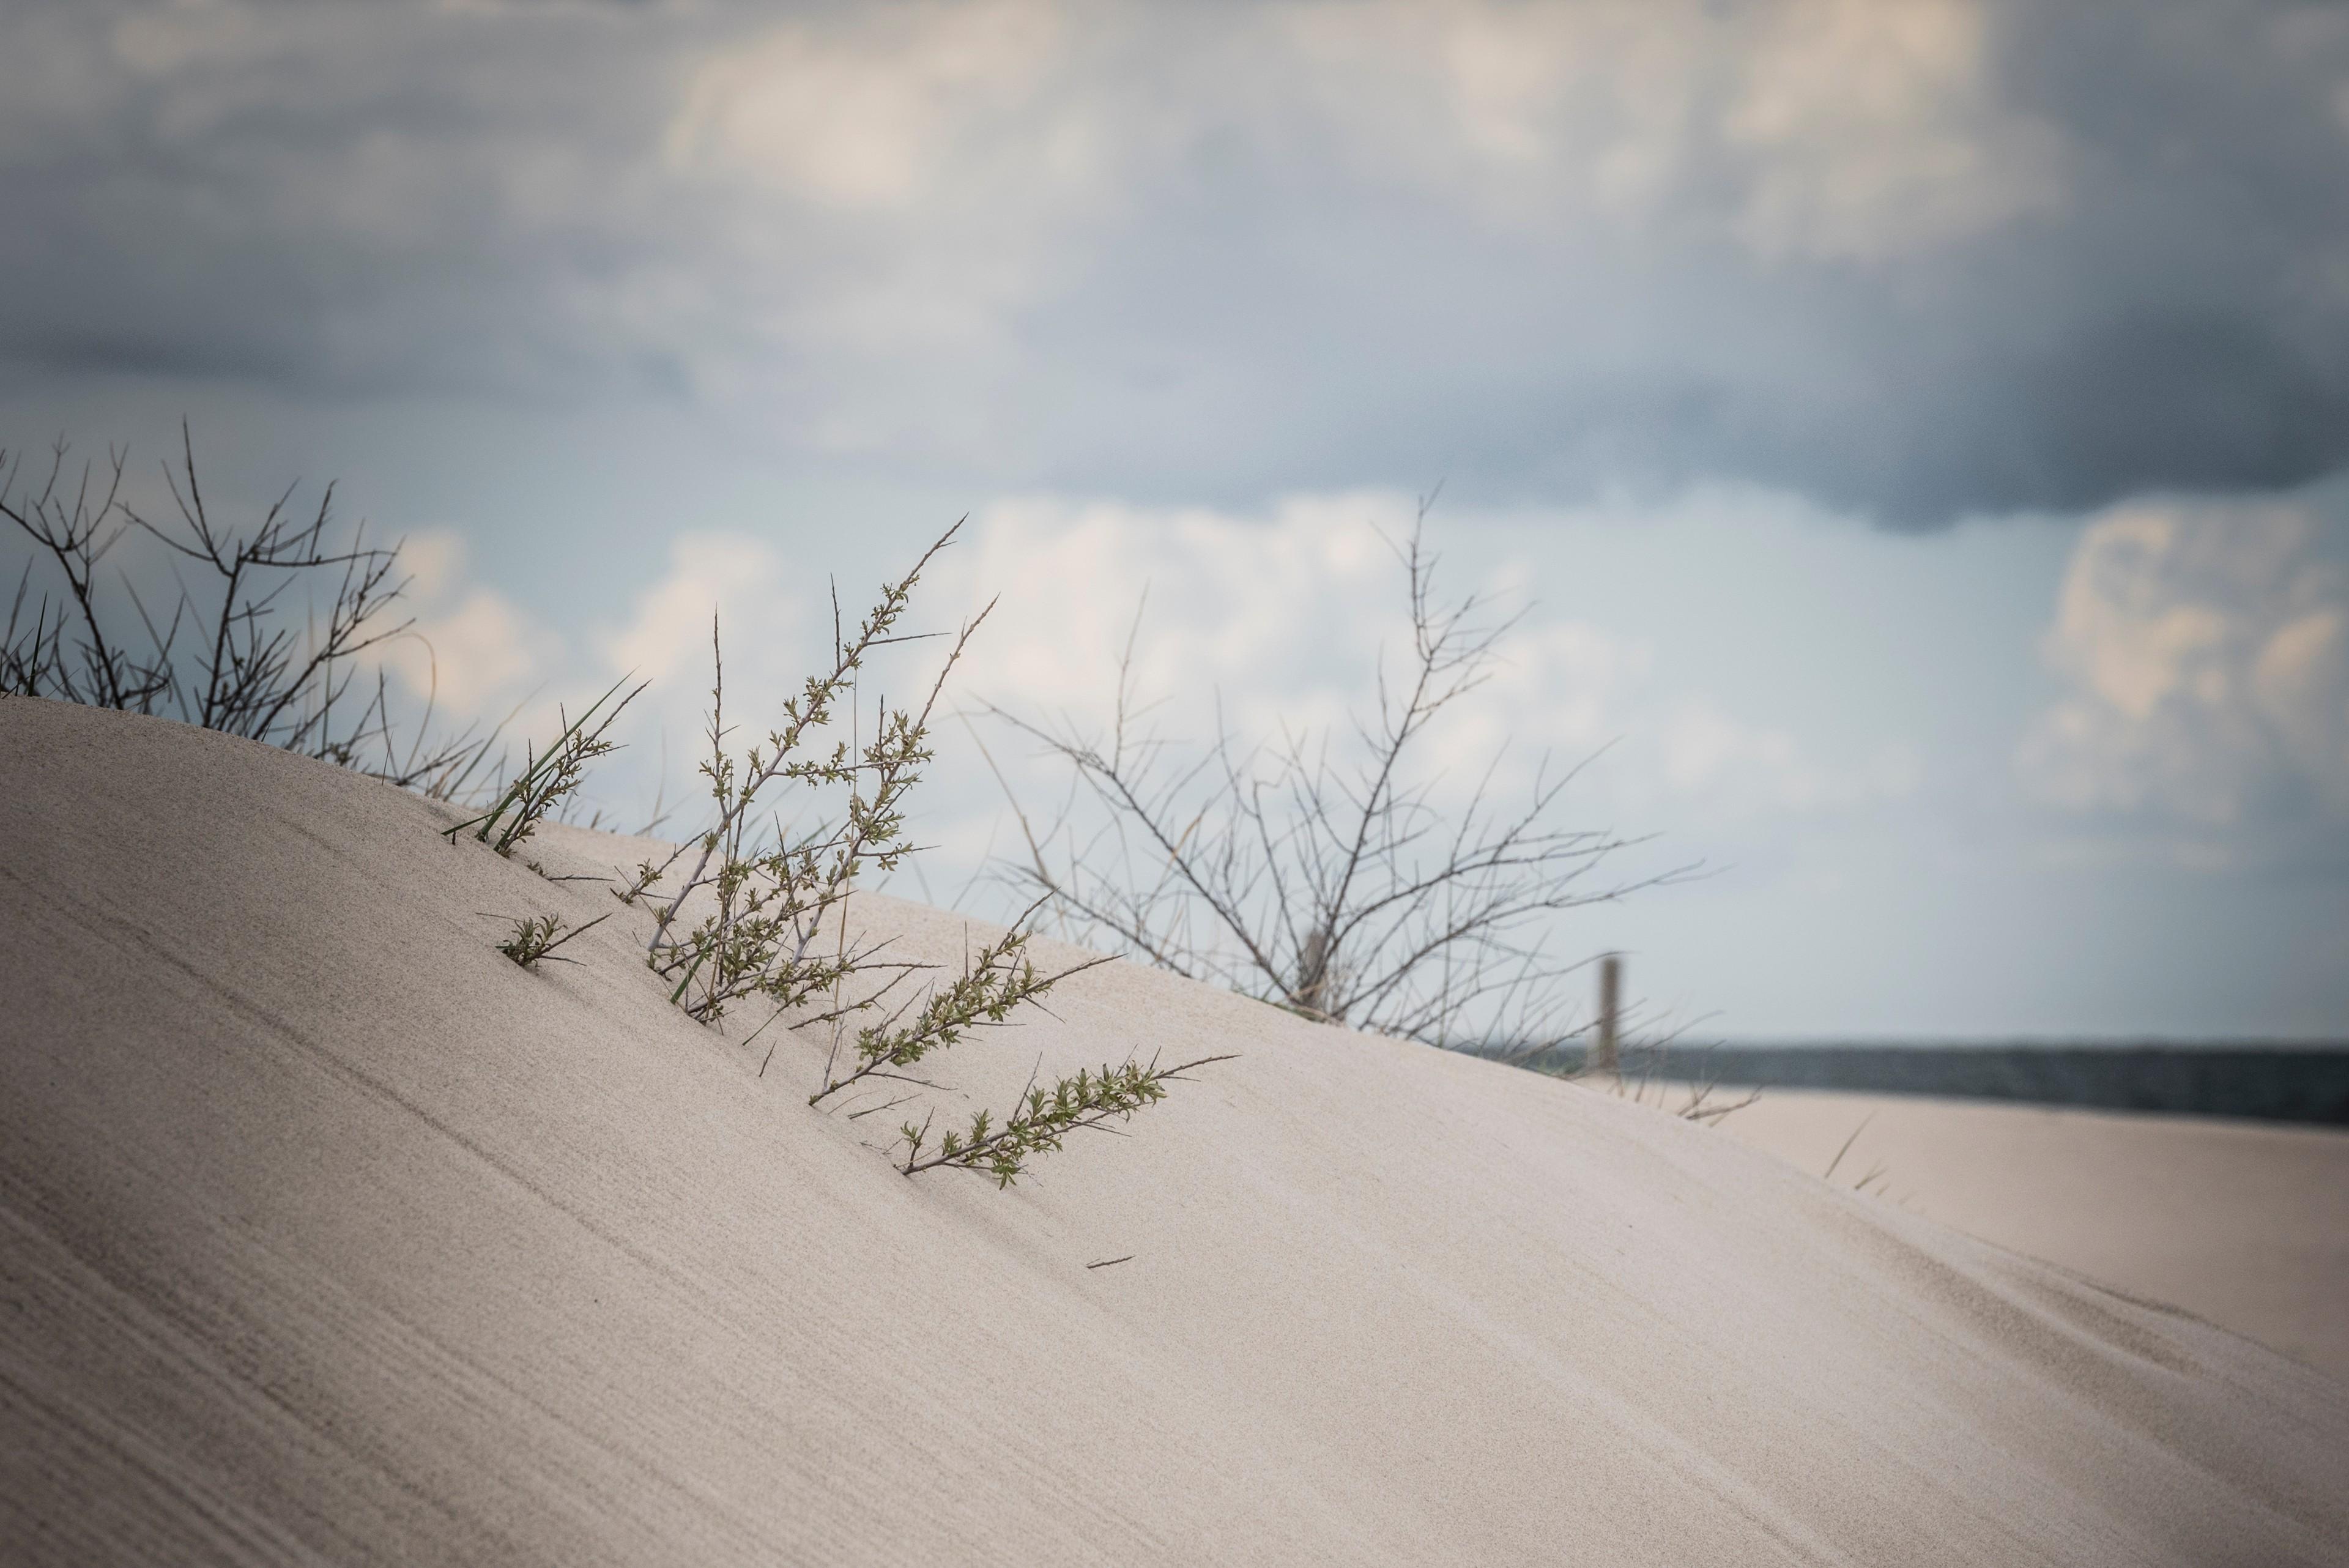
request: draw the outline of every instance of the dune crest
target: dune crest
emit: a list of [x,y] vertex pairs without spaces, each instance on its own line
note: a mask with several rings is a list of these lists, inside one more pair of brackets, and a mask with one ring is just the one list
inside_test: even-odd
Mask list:
[[[1512,1069],[1330,1029],[1127,963],[1079,976],[1038,1016],[941,1059],[945,1109],[1007,1100],[1033,1067],[1240,1052],[1114,1137],[1080,1138],[1009,1192],[952,1172],[908,1180],[883,1160],[881,1122],[804,1105],[820,1045],[786,1037],[771,1065],[668,1009],[619,918],[564,950],[583,963],[523,972],[493,948],[514,917],[598,914],[611,899],[443,838],[431,805],[320,763],[159,720],[10,699],[0,713],[0,1558],[11,1563],[300,1562],[1276,1563],[2325,1563],[2349,1558],[2349,1388],[2250,1343],[1842,1191],[1694,1125]],[[939,911],[860,895],[910,953],[952,962],[967,923]],[[551,828],[527,853],[565,875],[630,863],[627,842]]]

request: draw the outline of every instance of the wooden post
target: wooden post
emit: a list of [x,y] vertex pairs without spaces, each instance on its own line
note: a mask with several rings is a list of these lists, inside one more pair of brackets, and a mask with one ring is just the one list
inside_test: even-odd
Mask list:
[[1619,1075],[1619,1028],[1621,962],[1619,955],[1609,952],[1601,958],[1597,1037],[1587,1065],[1589,1071]]

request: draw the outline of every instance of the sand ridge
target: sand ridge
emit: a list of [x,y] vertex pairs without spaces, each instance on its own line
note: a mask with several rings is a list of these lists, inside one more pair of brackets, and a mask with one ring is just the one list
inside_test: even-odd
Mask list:
[[1722,1124],[1728,1136],[1817,1174],[1834,1167],[1837,1184],[1868,1183],[1897,1205],[2140,1298],[2174,1304],[2339,1377],[2349,1376],[2349,1129],[2177,1116],[1775,1088]]
[[[1329,1028],[1123,962],[1073,981],[1045,1017],[941,1060],[957,1094],[1000,1105],[1030,1072],[1151,1054],[1242,1053],[1112,1137],[1079,1141],[1009,1193],[952,1172],[908,1181],[884,1164],[872,1122],[804,1106],[817,1044],[787,1038],[772,1064],[669,1010],[617,919],[564,950],[587,961],[524,974],[493,950],[502,916],[599,913],[606,895],[440,838],[437,807],[322,764],[163,722],[16,700],[0,701],[0,1559],[28,1562],[1851,1563],[2335,1563],[2349,1560],[2349,1389],[2251,1343],[1830,1186],[1716,1134],[1565,1083]],[[967,933],[957,917],[869,896],[860,918],[902,929],[905,950],[951,962]],[[609,871],[628,845],[551,831],[534,856],[556,873]]]

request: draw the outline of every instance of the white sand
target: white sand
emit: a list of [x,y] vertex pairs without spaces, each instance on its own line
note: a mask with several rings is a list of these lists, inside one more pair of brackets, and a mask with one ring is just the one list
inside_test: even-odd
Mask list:
[[2344,1378],[2349,1378],[2349,1129],[1909,1097],[1773,1090],[1722,1124],[1726,1134],[1818,1175],[1837,1159],[1834,1180],[1847,1186],[1864,1180],[1900,1206],[2129,1293],[2176,1305]]
[[[1046,1019],[947,1057],[951,1079],[999,1099],[1030,1067],[1151,1051],[1246,1053],[1114,1137],[1092,1137],[1009,1193],[955,1174],[906,1180],[859,1139],[878,1130],[803,1105],[815,1046],[788,1039],[763,1081],[742,1052],[669,1011],[616,919],[574,945],[590,963],[526,975],[492,950],[502,912],[598,909],[608,898],[439,839],[428,805],[316,763],[151,721],[10,701],[0,720],[0,1560],[14,1563],[407,1562],[938,1563],[2308,1563],[2349,1562],[2349,1389],[2242,1338],[2112,1294],[1652,1111],[1506,1068],[1330,1030],[1127,964],[1088,974]],[[952,955],[958,921],[874,900],[922,951]],[[557,834],[540,856],[555,870],[602,868],[617,846]]]

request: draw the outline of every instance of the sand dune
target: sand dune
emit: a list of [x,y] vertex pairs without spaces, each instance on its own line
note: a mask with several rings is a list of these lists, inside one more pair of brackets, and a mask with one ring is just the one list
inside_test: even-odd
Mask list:
[[[1112,1137],[1075,1144],[1018,1189],[893,1173],[861,1120],[804,1106],[813,1045],[787,1037],[772,1066],[669,1011],[616,919],[573,945],[585,964],[525,974],[492,950],[504,914],[608,908],[605,895],[440,839],[432,806],[323,765],[156,721],[9,700],[0,710],[0,1559],[10,1563],[429,1562],[919,1563],[2311,1563],[2349,1561],[2349,1389],[2256,1345],[1828,1185],[1726,1137],[1565,1083],[1334,1030],[1123,963],[1082,976],[1041,1020],[947,1057],[953,1083],[999,1101],[1032,1067],[1153,1052],[1244,1054]],[[952,958],[961,921],[874,898],[864,908],[916,951]],[[553,833],[538,856],[555,873],[607,870],[625,845]]]
[[1808,1091],[1773,1090],[1722,1124],[1729,1137],[1776,1154],[1816,1175],[1834,1164],[1838,1184],[1868,1183],[1899,1206],[2129,1293],[2177,1305],[2340,1377],[2349,1378],[2349,1130],[2182,1116]]

